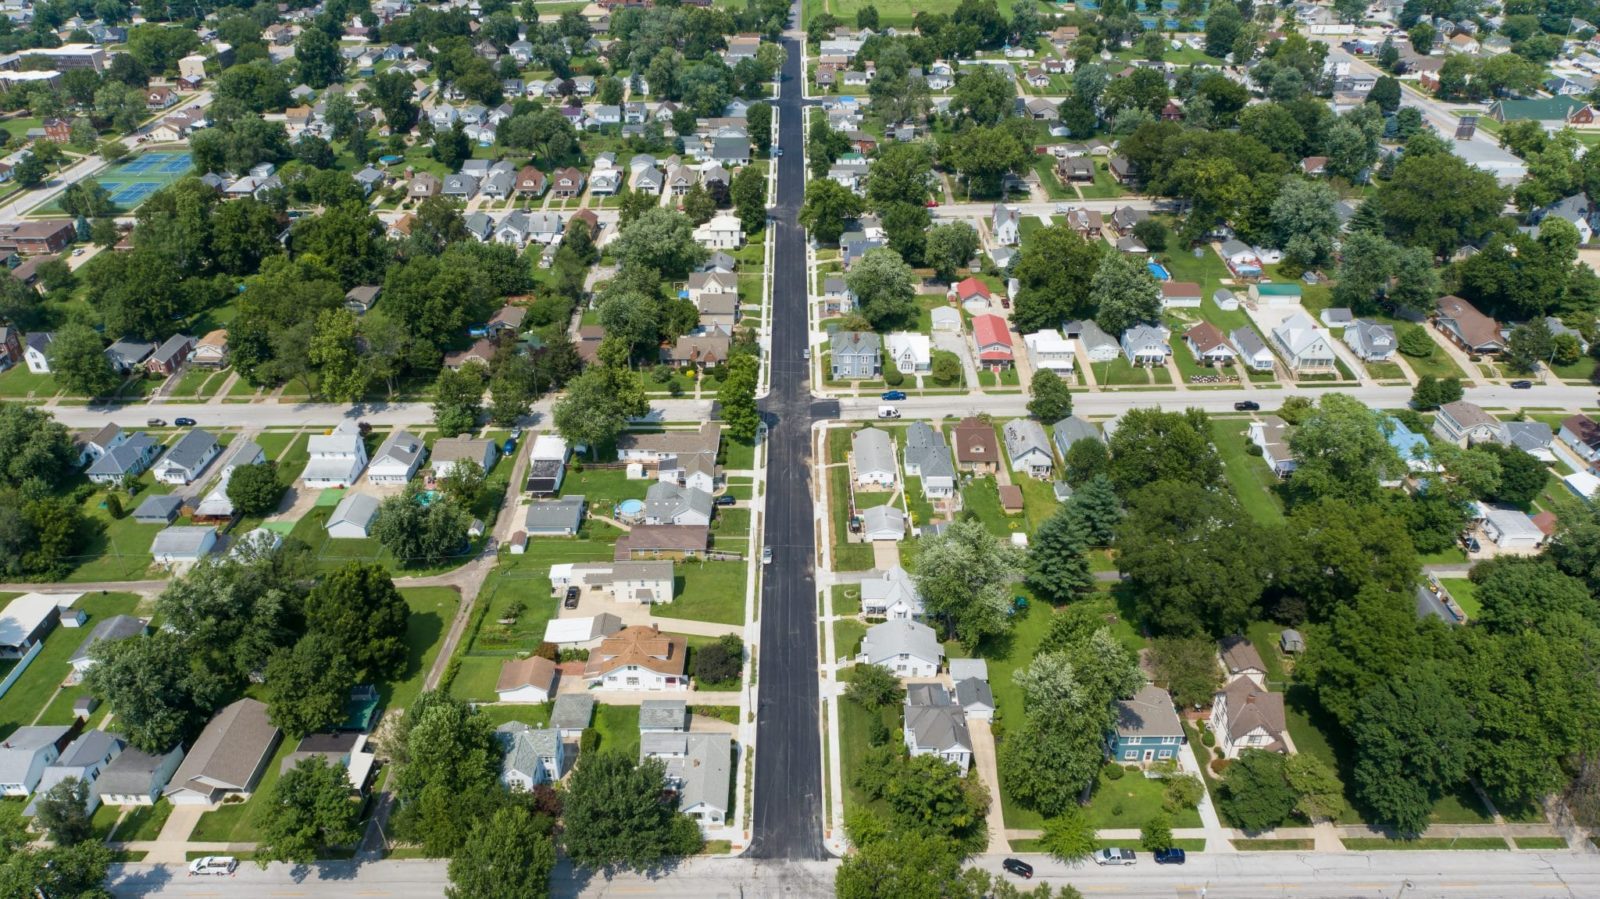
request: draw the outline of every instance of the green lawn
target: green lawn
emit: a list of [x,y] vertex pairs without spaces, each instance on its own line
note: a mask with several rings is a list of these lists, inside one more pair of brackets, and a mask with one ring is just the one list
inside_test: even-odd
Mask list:
[[62,389],[56,383],[52,374],[36,374],[28,370],[25,365],[15,365],[9,370],[0,375],[0,397],[11,399],[19,399],[31,397],[42,399],[52,397]]
[[729,624],[743,624],[745,615],[748,562],[687,561],[678,564],[674,601],[668,604],[655,606],[652,611],[659,617],[679,618]]
[[1516,848],[1523,849],[1563,850],[1568,848],[1568,843],[1563,837],[1513,837]]
[[1476,584],[1465,578],[1440,579],[1440,583],[1466,614],[1469,620],[1477,617],[1480,611],[1481,606],[1476,596]]
[[1239,851],[1311,851],[1314,847],[1314,840],[1308,839],[1234,839],[1229,842]]
[[1092,184],[1082,184],[1077,187],[1084,199],[1111,199],[1118,198],[1126,194],[1127,190],[1112,177],[1109,171],[1105,160],[1097,159],[1093,161],[1095,166],[1095,176]]
[[836,653],[841,658],[854,658],[857,654],[862,640],[868,627],[859,621],[852,619],[840,619],[833,623]]
[[1393,840],[1381,838],[1345,838],[1341,840],[1348,851],[1427,850],[1505,850],[1509,848],[1504,839],[1496,837],[1461,837],[1459,838],[1423,838],[1408,840]]
[[450,695],[467,701],[483,703],[497,701],[496,686],[501,669],[509,657],[474,655],[467,655],[462,657],[450,686]]
[[297,741],[284,737],[269,761],[250,799],[244,802],[226,803],[214,810],[202,814],[189,836],[193,842],[258,842],[262,836],[263,819],[274,788],[280,776],[280,767],[284,758],[294,751]]
[[599,749],[618,751],[630,758],[637,758],[639,743],[639,705],[609,705],[601,704],[596,707],[593,727],[600,735]]
[[[1141,773],[1125,771],[1120,779],[1113,780],[1105,775],[1110,766],[1099,774],[1090,803],[1084,808],[1090,823],[1098,829],[1136,828],[1163,811],[1164,786],[1161,781],[1144,777]],[[1197,810],[1185,810],[1173,818],[1173,827],[1201,827],[1201,820]]]
[[[1435,345],[1428,356],[1422,357],[1400,354],[1405,362],[1419,378],[1430,375],[1437,378],[1456,377],[1465,379],[1466,376],[1452,358],[1442,347]],[[1405,330],[1413,328],[1421,329],[1425,326],[1409,323],[1399,322],[1394,324],[1398,337],[1404,334]]]
[[400,589],[410,610],[405,638],[407,653],[406,666],[402,677],[398,682],[379,684],[384,709],[404,708],[410,705],[421,691],[423,681],[441,647],[443,637],[460,603],[459,593],[452,587],[417,587]]
[[[868,741],[873,716],[878,715],[892,734],[901,725],[900,708],[896,705],[876,710],[867,709],[842,697],[835,700],[839,705],[840,735],[840,760],[845,789],[843,799],[847,817],[855,808],[872,804],[854,783],[854,773],[860,769],[871,746]],[[840,676],[847,681],[854,669],[846,669]]]
[[1257,521],[1263,524],[1280,524],[1284,517],[1282,501],[1278,491],[1280,481],[1262,459],[1247,452],[1246,447],[1250,445],[1245,433],[1247,423],[1238,419],[1216,419],[1212,421],[1211,436],[1224,465],[1224,472],[1243,508]]
[[848,542],[848,529],[850,488],[848,467],[843,466],[828,468],[830,513],[833,521],[833,536],[832,565],[835,571],[851,571],[872,569],[874,560],[871,544]]
[[860,586],[847,584],[845,585],[835,585],[832,589],[832,605],[834,614],[844,616],[855,615],[861,611]]
[[586,468],[581,471],[569,469],[562,483],[561,496],[583,495],[591,509],[606,515],[611,515],[616,505],[627,499],[643,499],[652,481],[646,479],[628,480],[624,469],[600,469]]
[[[8,735],[18,727],[33,724],[37,718],[43,724],[69,724],[73,719],[70,713],[70,699],[64,706],[65,715],[53,713],[63,706],[51,704],[58,688],[71,672],[69,660],[95,624],[111,615],[136,613],[141,597],[132,593],[90,593],[82,596],[74,606],[88,613],[89,619],[84,628],[55,627],[44,640],[43,649],[0,701],[0,737]],[[62,690],[74,696],[81,695],[83,688],[79,686]],[[47,708],[52,708],[52,715],[40,718]]]
[[171,813],[173,808],[165,799],[161,799],[151,806],[139,806],[131,810],[118,828],[116,836],[119,841],[125,842],[153,840],[157,838]]

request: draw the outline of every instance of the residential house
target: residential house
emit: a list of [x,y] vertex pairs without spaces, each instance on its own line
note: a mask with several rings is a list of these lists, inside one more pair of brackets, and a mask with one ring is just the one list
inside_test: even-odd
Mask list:
[[731,344],[731,337],[724,329],[716,328],[707,333],[683,335],[678,338],[672,347],[661,347],[660,356],[662,361],[678,368],[693,367],[703,370],[727,361]]
[[1499,323],[1479,311],[1467,301],[1454,295],[1448,295],[1437,299],[1433,322],[1435,328],[1469,353],[1480,354],[1495,354],[1503,351],[1506,345]]
[[1072,415],[1055,423],[1051,429],[1051,440],[1064,461],[1071,447],[1080,440],[1092,440],[1105,444],[1105,438],[1093,423],[1076,415]]
[[892,332],[886,336],[887,352],[890,364],[899,371],[905,374],[914,374],[931,372],[931,338],[924,334],[908,332]]
[[1184,342],[1195,360],[1203,365],[1224,366],[1232,365],[1239,356],[1217,327],[1209,322],[1202,321],[1184,332]]
[[99,775],[123,750],[126,744],[121,737],[98,729],[90,729],[77,735],[44,770],[34,789],[34,798],[22,812],[26,817],[36,816],[38,800],[57,784],[70,778],[78,781],[91,788],[86,797],[86,811],[93,813],[100,803],[100,798],[92,788]]
[[115,642],[132,637],[145,635],[146,627],[145,622],[128,615],[113,615],[97,622],[69,659],[68,663],[72,670],[70,677],[73,682],[78,682],[96,664],[90,652],[93,647],[102,642]]
[[1265,663],[1249,638],[1234,634],[1219,641],[1219,659],[1229,680],[1242,677],[1250,679],[1260,686],[1265,686],[1267,673]]
[[231,796],[247,799],[257,784],[281,737],[280,731],[270,722],[266,705],[254,699],[244,698],[224,707],[205,727],[162,794],[174,805],[210,805]]
[[1225,758],[1236,758],[1243,749],[1286,752],[1289,744],[1283,694],[1266,691],[1250,678],[1243,677],[1232,680],[1214,696],[1208,724]]
[[1011,468],[1015,471],[1023,471],[1033,477],[1042,479],[1050,476],[1054,462],[1049,438],[1040,422],[1031,419],[1014,419],[1003,425],[1002,431],[1008,454],[1011,460]]
[[554,644],[561,649],[582,649],[591,650],[597,648],[603,639],[621,630],[623,626],[619,617],[610,613],[603,613],[598,615],[581,618],[556,618],[547,622],[543,642]]
[[372,457],[367,470],[367,478],[370,483],[388,485],[404,485],[414,476],[426,452],[422,439],[404,430],[399,428],[387,437]]
[[1558,436],[1565,445],[1594,468],[1600,461],[1600,425],[1586,415],[1580,413],[1570,416],[1562,421]]
[[211,368],[221,368],[226,366],[228,359],[228,333],[226,329],[216,329],[203,336],[196,344],[190,361],[194,365]]
[[710,531],[708,527],[695,525],[636,525],[626,534],[618,538],[614,546],[613,558],[617,561],[627,561],[653,559],[688,559],[704,557],[710,544]]
[[70,607],[82,594],[52,594],[28,593],[13,599],[0,609],[0,659],[14,660],[22,658],[62,620],[62,609]]
[[126,374],[140,368],[157,347],[152,343],[122,338],[110,345],[105,352],[113,367],[119,373]]
[[585,677],[591,688],[605,690],[687,690],[691,684],[686,672],[687,643],[682,636],[661,633],[657,625],[627,627],[602,641],[600,647],[592,652],[585,668]]
[[1366,362],[1387,362],[1392,358],[1398,347],[1396,335],[1393,326],[1368,319],[1355,319],[1343,330],[1343,340],[1359,358]]
[[1386,486],[1399,486],[1406,473],[1425,473],[1438,471],[1439,467],[1433,460],[1429,441],[1425,435],[1411,431],[1397,418],[1388,415],[1379,425],[1387,441],[1405,465],[1404,472],[1384,472],[1380,483]]
[[87,472],[88,479],[96,484],[114,485],[131,475],[136,476],[144,472],[160,451],[161,445],[144,432],[135,432],[130,436],[111,445],[91,464]]
[[1275,368],[1276,360],[1272,352],[1267,348],[1253,328],[1246,325],[1235,329],[1230,336],[1232,344],[1239,352],[1239,361],[1249,369],[1260,372],[1270,372]]
[[376,756],[366,733],[354,731],[310,733],[297,743],[293,751],[286,754],[280,763],[280,774],[287,773],[303,761],[315,757],[323,759],[329,766],[344,770],[349,788],[358,794],[364,794],[376,765]]
[[671,603],[674,597],[674,576],[672,563],[668,561],[597,561],[593,562],[556,564],[550,567],[549,574],[553,595],[560,596],[570,587],[578,587],[582,591],[607,594],[613,601],[646,606]]
[[693,819],[704,829],[720,827],[726,824],[730,811],[728,798],[733,784],[732,767],[733,752],[731,735],[724,733],[685,733],[680,734],[641,734],[641,757],[659,758],[664,764],[667,786],[677,794],[678,811]]
[[25,797],[31,794],[42,778],[46,769],[58,759],[62,749],[68,743],[73,729],[64,725],[41,726],[25,726],[15,729],[0,742],[0,796],[13,797]]
[[1129,328],[1123,333],[1120,344],[1124,356],[1130,364],[1145,366],[1164,366],[1170,353],[1170,347],[1168,343],[1170,333],[1164,325],[1156,324],[1138,324]]
[[569,167],[553,172],[550,181],[550,188],[551,196],[556,199],[564,199],[575,198],[582,194],[585,183],[585,177],[583,173],[574,168]]
[[1478,405],[1464,400],[1458,400],[1441,406],[1434,417],[1433,433],[1442,439],[1463,447],[1476,443],[1496,441],[1500,431],[1500,422]]
[[498,701],[504,703],[546,703],[555,692],[559,673],[556,663],[539,656],[531,656],[525,659],[505,661],[502,666],[495,689]]
[[991,300],[991,294],[988,284],[980,278],[974,276],[970,276],[951,286],[948,292],[948,296],[965,306],[975,300],[981,302],[986,307]]
[[942,434],[927,423],[921,420],[912,422],[907,428],[904,453],[905,472],[907,476],[920,478],[924,497],[931,501],[948,501],[955,497],[956,476],[949,449]]
[[1046,329],[1022,336],[1028,353],[1030,364],[1035,371],[1048,369],[1062,375],[1068,375],[1074,370],[1076,353],[1074,341],[1063,337],[1059,331],[1052,329]]
[[1117,720],[1110,741],[1110,756],[1113,762],[1146,764],[1170,760],[1176,761],[1186,740],[1181,722],[1176,712],[1173,700],[1167,690],[1148,683],[1130,699],[1120,699],[1115,702]]
[[1165,281],[1160,284],[1162,307],[1166,309],[1179,308],[1200,308],[1203,293],[1199,284],[1193,282],[1179,281]]
[[726,213],[719,213],[706,223],[695,228],[693,232],[694,240],[709,249],[736,249],[743,244],[743,230],[739,217]]
[[154,806],[185,757],[181,744],[166,753],[150,754],[131,746],[126,747],[102,769],[92,788],[94,794],[103,804],[122,807]]
[[973,339],[979,364],[996,371],[1011,367],[1014,363],[1014,350],[1009,328],[1005,320],[996,315],[986,314],[974,316],[972,320]]
[[564,476],[567,461],[570,457],[570,450],[565,440],[553,434],[545,434],[535,437],[529,456],[530,461],[524,489],[535,496],[552,496],[559,492]]
[[1294,372],[1323,371],[1334,369],[1336,355],[1327,332],[1317,326],[1311,318],[1303,312],[1297,312],[1271,330],[1271,338],[1289,370]]
[[1122,353],[1119,340],[1104,332],[1092,319],[1063,323],[1063,335],[1068,338],[1074,338],[1078,340],[1086,356],[1091,363],[1113,361]]
[[668,481],[656,481],[647,490],[643,514],[643,523],[653,525],[709,525],[714,512],[714,501],[711,494],[698,488],[683,486]]
[[377,516],[380,505],[378,499],[370,495],[353,492],[348,492],[335,507],[326,524],[326,531],[329,538],[336,539],[365,539],[371,536],[371,530]]
[[870,626],[862,641],[858,662],[882,667],[899,677],[931,678],[937,675],[944,656],[944,651],[934,631],[926,625],[907,619],[897,619]]
[[565,748],[559,732],[549,727],[534,728],[522,722],[512,721],[498,726],[495,737],[503,753],[500,781],[507,789],[514,791],[530,791],[537,786],[558,781],[566,774]]
[[970,720],[992,721],[996,706],[993,694],[990,686],[986,662],[982,659],[948,659],[949,676],[954,685],[954,695],[965,716]]
[[221,445],[215,436],[201,429],[192,429],[185,433],[154,466],[153,473],[156,480],[171,485],[186,485],[196,480],[208,465],[221,452]]
[[447,478],[458,462],[469,461],[475,464],[485,473],[493,469],[498,457],[498,446],[493,440],[472,438],[463,435],[450,438],[440,438],[434,442],[430,455],[430,464],[433,478]]
[[1288,424],[1276,416],[1268,415],[1250,422],[1248,430],[1248,440],[1262,450],[1262,457],[1274,474],[1281,478],[1286,478],[1299,465],[1288,445]]
[[1001,462],[998,440],[992,425],[986,421],[975,417],[970,417],[961,420],[953,430],[957,468],[964,471],[970,471],[980,475],[997,473]]
[[995,243],[1006,246],[1017,246],[1020,242],[1020,235],[1019,231],[1021,215],[1018,207],[1001,204],[997,204],[992,208],[990,223],[991,238]]
[[887,433],[881,429],[869,427],[856,431],[851,435],[854,482],[857,488],[892,489],[897,481],[897,470],[893,442]]
[[902,567],[895,565],[876,577],[867,577],[860,582],[861,607],[863,615],[890,619],[908,619],[921,620],[925,612],[923,600],[913,578]]
[[972,763],[973,744],[964,713],[954,697],[942,684],[919,683],[908,685],[903,710],[904,722],[903,733],[905,745],[911,757],[931,755],[955,766],[964,775]]
[[37,374],[47,374],[51,372],[50,355],[50,349],[54,339],[53,332],[32,332],[27,335],[23,351],[23,358],[30,372]]
[[81,467],[92,463],[100,458],[108,451],[126,442],[130,436],[129,432],[123,431],[117,424],[106,424],[92,435],[81,440],[78,444],[80,452],[77,464]]
[[522,168],[517,172],[514,182],[514,192],[519,196],[531,198],[542,197],[548,187],[548,179],[545,174],[535,167],[530,165]]
[[875,332],[839,331],[833,334],[830,341],[831,375],[833,380],[873,379],[881,376],[882,360],[881,339]]
[[1551,447],[1554,438],[1554,434],[1550,425],[1540,421],[1507,421],[1501,423],[1497,442],[1505,446],[1518,448],[1528,453],[1540,461],[1549,464],[1557,461]]
[[365,445],[357,423],[347,419],[327,434],[314,434],[307,439],[309,459],[302,475],[302,481],[307,489],[345,488],[353,485],[360,476],[368,461]]
[[419,201],[441,195],[443,185],[441,179],[436,175],[424,171],[415,173],[408,184],[407,194],[410,200]]
[[152,374],[170,375],[178,370],[189,358],[194,348],[194,338],[179,334],[170,337],[158,347],[146,361],[145,366]]

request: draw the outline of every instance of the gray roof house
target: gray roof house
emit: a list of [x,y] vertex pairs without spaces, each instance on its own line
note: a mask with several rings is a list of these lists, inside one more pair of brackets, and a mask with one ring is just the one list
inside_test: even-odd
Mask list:
[[1248,368],[1257,371],[1272,371],[1276,364],[1274,355],[1261,339],[1254,329],[1248,326],[1243,326],[1230,333],[1229,340],[1239,352],[1240,362]]
[[91,789],[103,804],[121,806],[148,806],[154,804],[185,757],[181,744],[165,753],[151,754],[129,746],[107,764]]
[[880,335],[868,332],[840,331],[834,333],[830,341],[831,363],[831,375],[834,380],[868,379],[877,378],[881,374],[882,356]]
[[1016,471],[1026,471],[1031,477],[1044,478],[1049,476],[1054,464],[1050,441],[1042,425],[1033,419],[1017,419],[1008,422],[1001,428],[1012,469]]
[[178,517],[183,505],[183,498],[175,495],[151,495],[142,502],[133,513],[134,521],[144,524],[170,524]]
[[448,175],[444,178],[441,193],[445,196],[457,197],[468,201],[477,194],[479,189],[479,180],[474,176],[462,173]]
[[897,468],[893,443],[886,431],[869,427],[854,432],[851,437],[855,483],[859,486],[874,485],[884,488],[891,488],[897,482]]
[[158,564],[168,564],[194,562],[208,554],[214,549],[217,539],[216,531],[212,526],[198,525],[168,527],[157,533],[151,545],[151,554]]
[[726,822],[730,810],[729,801],[732,784],[732,735],[724,733],[691,733],[682,735],[682,753],[664,758],[667,783],[678,793],[678,811],[696,820],[703,828],[720,827]]
[[571,495],[556,499],[539,501],[529,505],[525,518],[525,531],[530,536],[576,536],[582,520],[585,498],[580,495]]
[[869,628],[862,642],[858,662],[878,665],[901,677],[932,677],[937,674],[945,652],[931,627],[905,618],[880,623]]
[[156,350],[156,345],[151,342],[123,338],[115,341],[104,352],[118,371],[126,373],[141,365]]
[[972,740],[962,708],[952,694],[941,684],[920,683],[908,685],[904,707],[904,740],[910,756],[933,755],[955,766],[964,774],[970,766],[973,754]]
[[1077,323],[1076,335],[1090,362],[1107,362],[1115,359],[1121,352],[1118,340],[1107,334],[1094,321],[1087,320]]
[[1463,447],[1473,443],[1495,441],[1500,431],[1500,421],[1476,404],[1463,399],[1442,405],[1436,414],[1433,429],[1435,436]]
[[115,483],[130,474],[137,475],[143,473],[159,451],[160,444],[144,432],[136,432],[124,442],[106,451],[91,465],[87,472],[89,480],[101,484]]
[[646,524],[709,525],[714,511],[714,500],[710,493],[695,487],[681,486],[669,481],[657,481],[648,488],[645,501],[644,520]]
[[596,701],[594,696],[586,694],[578,694],[562,693],[557,696],[552,707],[549,723],[550,727],[560,732],[563,738],[577,738],[585,728],[590,726]]
[[[90,729],[77,736],[45,770],[34,791],[34,798],[24,810],[24,816],[35,815],[38,798],[55,785],[69,778],[74,778],[91,786],[104,768],[123,751],[125,744],[121,737],[96,729]],[[99,797],[91,789],[87,798],[87,810],[93,812],[100,802]]]
[[211,804],[230,794],[247,797],[254,788],[281,739],[281,732],[269,720],[266,706],[257,700],[245,698],[226,706],[208,723],[163,793],[175,805]]
[[329,518],[325,528],[329,538],[340,539],[362,539],[370,536],[370,529],[377,516],[380,504],[377,498],[368,494],[349,492],[340,501]]
[[920,477],[924,496],[929,499],[948,499],[954,495],[956,480],[956,473],[949,448],[942,434],[924,421],[913,421],[907,429],[904,453],[905,470],[908,477]]
[[113,642],[145,634],[146,625],[143,620],[127,615],[115,615],[100,621],[94,626],[69,659],[69,664],[73,669],[74,677],[80,677],[92,667],[94,663],[90,652],[94,646],[103,641]]
[[566,771],[563,742],[559,731],[550,727],[534,728],[522,722],[513,721],[500,725],[495,736],[504,753],[501,766],[500,782],[511,790],[531,790],[534,786],[559,780]]
[[46,768],[58,759],[64,740],[71,731],[69,726],[22,726],[0,741],[0,796],[23,797],[29,795],[40,781]]
[[1123,354],[1131,364],[1153,366],[1164,365],[1171,352],[1168,340],[1170,332],[1163,325],[1137,324],[1127,329],[1122,336],[1121,343]]
[[868,616],[896,619],[904,618],[921,619],[925,611],[922,597],[910,575],[901,567],[896,565],[883,572],[880,577],[866,577],[860,583],[861,611]]
[[1550,447],[1555,437],[1550,424],[1537,421],[1505,421],[1500,424],[1500,433],[1497,442],[1507,446],[1516,447],[1545,462],[1552,463],[1557,461]]
[[1362,361],[1375,362],[1388,361],[1398,348],[1395,331],[1392,326],[1367,319],[1355,319],[1346,326],[1343,335],[1343,340]]
[[1051,428],[1052,441],[1063,459],[1072,445],[1081,439],[1089,439],[1104,443],[1105,438],[1094,424],[1083,418],[1073,415],[1056,422]]
[[861,510],[862,532],[865,539],[872,541],[886,540],[899,541],[904,539],[906,531],[906,514],[900,507],[895,505],[879,505]]
[[686,701],[681,699],[665,699],[663,700],[643,700],[640,705],[639,718],[639,728],[641,733],[681,733],[689,730],[689,715]]
[[196,480],[213,459],[220,453],[221,447],[215,435],[200,429],[193,429],[184,434],[177,443],[173,444],[154,467],[154,477],[161,482],[171,484],[188,484]]

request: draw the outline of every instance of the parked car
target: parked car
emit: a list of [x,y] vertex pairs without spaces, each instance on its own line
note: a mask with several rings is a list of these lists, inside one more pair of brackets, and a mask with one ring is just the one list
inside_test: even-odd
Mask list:
[[1002,863],[1002,867],[1008,872],[1018,877],[1025,879],[1031,879],[1033,875],[1033,869],[1031,865],[1019,859],[1013,858],[1006,858]]
[[189,867],[189,875],[234,875],[238,863],[236,858],[228,856],[205,856],[194,860]]
[[887,401],[901,401],[907,399],[907,395],[904,391],[898,390],[890,390],[885,392],[881,395],[881,399]]
[[736,504],[737,498],[731,495],[724,494],[716,497],[714,503],[718,506],[732,506]]
[[811,348],[808,346],[803,349],[802,355],[803,359],[808,360],[811,358]]
[[147,419],[147,427],[162,427],[166,426],[166,422],[162,419],[158,418]]
[[1177,848],[1171,848],[1171,849],[1159,850],[1154,853],[1154,859],[1157,864],[1168,864],[1181,865],[1186,863],[1186,854],[1185,850]]
[[1510,386],[1514,389],[1531,389],[1533,386],[1533,382],[1529,380],[1518,380],[1511,382]]
[[776,158],[783,156],[783,147],[772,147],[772,156]]
[[772,548],[769,546],[764,546],[762,550],[762,564],[771,564],[773,556]]
[[1092,857],[1097,865],[1104,866],[1124,866],[1136,864],[1136,855],[1133,850],[1116,847],[1109,847],[1097,851]]
[[579,603],[580,589],[575,586],[569,586],[566,591],[563,604],[564,608],[569,610],[576,609]]
[[509,434],[509,438],[514,441],[520,440],[523,432],[520,427],[514,427]]
[[1261,408],[1259,402],[1246,400],[1237,402],[1233,406],[1236,411],[1257,411]]
[[178,417],[174,419],[174,425],[181,427],[194,427],[197,423],[195,419],[187,417]]
[[507,456],[513,455],[517,446],[517,440],[513,438],[507,438],[504,442],[502,449],[502,455]]

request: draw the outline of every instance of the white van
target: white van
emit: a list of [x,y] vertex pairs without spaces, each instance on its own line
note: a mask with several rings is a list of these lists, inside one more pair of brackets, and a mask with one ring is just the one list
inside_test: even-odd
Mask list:
[[237,858],[226,856],[206,856],[194,860],[189,867],[189,875],[233,875],[238,865]]
[[890,405],[881,405],[878,409],[878,413],[877,417],[880,419],[897,419],[901,417],[901,414],[897,407]]

